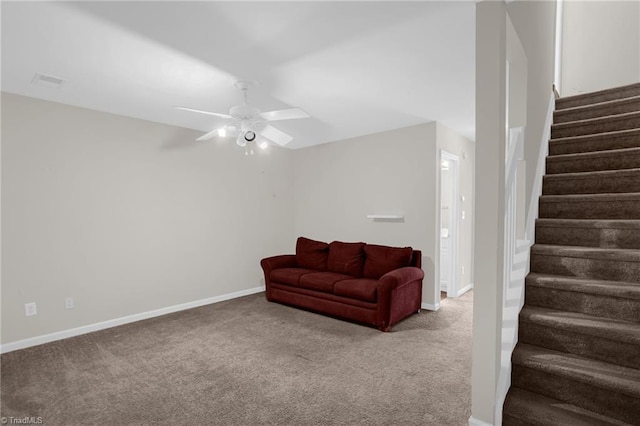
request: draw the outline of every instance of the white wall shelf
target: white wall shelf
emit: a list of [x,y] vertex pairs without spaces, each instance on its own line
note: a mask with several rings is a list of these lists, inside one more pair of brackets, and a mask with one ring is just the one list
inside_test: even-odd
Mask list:
[[405,217],[402,215],[367,215],[367,218],[372,219],[402,219]]
[[372,214],[366,216],[368,219],[385,221],[403,221],[404,219],[404,215],[390,215]]

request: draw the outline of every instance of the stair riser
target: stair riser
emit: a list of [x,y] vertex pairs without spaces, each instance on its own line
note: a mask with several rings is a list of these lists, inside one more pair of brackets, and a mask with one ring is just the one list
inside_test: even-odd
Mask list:
[[582,201],[584,200],[550,201],[541,198],[539,204],[539,218],[546,218],[573,219],[640,219],[640,203],[636,200],[620,200],[612,202],[602,201]]
[[605,248],[624,249],[640,249],[640,229],[619,229],[603,228],[553,227],[537,226],[535,233],[536,244],[564,245]]
[[503,426],[532,426],[537,424],[532,422],[527,422],[507,414],[503,414],[502,423]]
[[546,163],[546,174],[552,174],[571,173],[584,172],[640,168],[640,154],[636,153],[628,155],[615,155],[613,152],[612,155],[596,158],[574,159],[560,159],[552,157],[548,157]]
[[640,415],[640,400],[619,392],[601,388],[574,380],[525,367],[515,364],[512,370],[512,385],[533,392],[569,403],[594,412],[636,425]]
[[582,96],[578,98],[561,98],[556,100],[555,103],[556,110],[560,110],[563,109],[589,105],[597,103],[626,98],[640,95],[640,85],[636,85],[625,87],[605,91],[604,93],[596,93]]
[[578,426],[622,426],[624,423],[566,403],[524,390],[512,387],[506,396],[503,411],[503,425],[520,425],[553,426],[565,425]]
[[579,136],[608,132],[640,128],[640,114],[637,115],[623,118],[597,119],[592,122],[583,122],[571,125],[565,124],[552,125],[551,135],[552,139],[559,138]]
[[640,174],[635,174],[626,176],[611,176],[587,178],[565,178],[561,179],[545,178],[543,185],[543,195],[587,194],[604,193],[615,193],[640,192]]
[[638,369],[640,368],[640,357],[635,356],[640,352],[640,345],[632,344],[579,333],[575,331],[561,329],[534,323],[521,321],[519,327],[519,341],[530,344],[601,361]]
[[531,253],[531,272],[568,276],[574,277],[607,280],[633,282],[640,282],[640,262],[633,262],[603,259],[592,259],[572,257],[543,255]]
[[557,141],[551,140],[549,147],[549,155],[556,155],[602,151],[640,147],[640,132],[635,132],[631,133],[625,133],[621,134],[605,135],[597,137],[587,137],[569,140],[563,140]]
[[612,104],[587,108],[581,110],[573,111],[561,110],[554,112],[554,116],[553,120],[554,124],[597,118],[618,114],[622,114],[636,111],[640,111],[640,99],[634,99]]
[[594,316],[619,320],[640,322],[640,300],[634,299],[627,299],[615,297],[571,291],[566,291],[536,286],[526,285],[525,290],[525,296],[526,304],[530,306],[535,306],[564,311],[581,313]]

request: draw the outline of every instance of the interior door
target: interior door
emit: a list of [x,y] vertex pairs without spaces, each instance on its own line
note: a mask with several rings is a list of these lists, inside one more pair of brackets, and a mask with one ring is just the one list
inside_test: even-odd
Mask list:
[[440,260],[439,264],[440,284],[440,289],[447,292],[447,297],[457,297],[457,284],[458,278],[457,274],[458,250],[458,207],[457,203],[459,190],[458,185],[459,160],[458,157],[445,151],[441,151],[440,176]]

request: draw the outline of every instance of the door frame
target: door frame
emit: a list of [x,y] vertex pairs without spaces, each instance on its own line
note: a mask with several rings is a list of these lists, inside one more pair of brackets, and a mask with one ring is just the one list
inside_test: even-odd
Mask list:
[[[443,149],[439,152],[438,166],[439,182],[440,187],[438,192],[439,196],[437,201],[438,207],[437,212],[438,234],[438,262],[442,258],[440,245],[441,239],[440,235],[442,224],[442,161],[448,161],[450,165],[448,170],[451,174],[451,206],[449,206],[449,231],[450,237],[449,250],[450,254],[449,277],[449,282],[447,288],[447,298],[458,298],[459,270],[459,239],[460,217],[459,211],[460,191],[460,157]],[[441,276],[440,265],[438,265],[438,272],[437,283],[439,289]]]

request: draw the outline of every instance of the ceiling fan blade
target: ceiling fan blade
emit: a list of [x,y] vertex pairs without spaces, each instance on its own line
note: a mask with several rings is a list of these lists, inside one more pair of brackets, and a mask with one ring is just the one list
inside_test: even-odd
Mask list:
[[261,132],[261,135],[270,140],[276,143],[281,146],[288,144],[293,138],[293,137],[270,125],[266,125]]
[[307,118],[311,116],[300,108],[290,108],[292,109],[279,110],[260,113],[261,117],[268,121],[273,121],[293,119]]
[[177,106],[174,106],[173,108],[181,110],[193,112],[210,115],[228,119],[232,118],[230,115],[211,112],[195,109]]
[[208,140],[212,138],[218,134],[218,129],[215,129],[197,138],[196,141],[203,141]]

